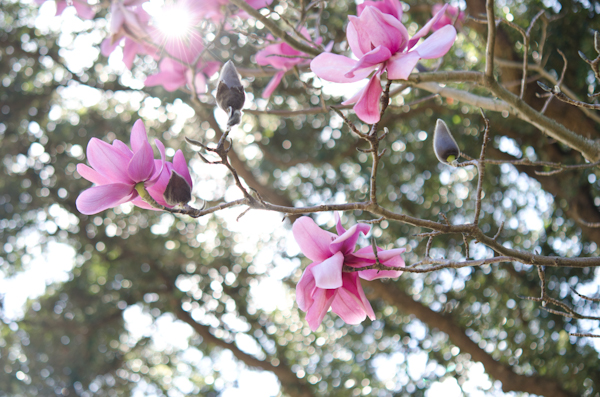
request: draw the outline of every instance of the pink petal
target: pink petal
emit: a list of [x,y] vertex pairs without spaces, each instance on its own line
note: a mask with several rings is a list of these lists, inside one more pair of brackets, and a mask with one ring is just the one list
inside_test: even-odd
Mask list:
[[400,20],[402,16],[403,12],[402,6],[399,0],[368,1],[368,0],[361,4],[357,5],[357,15],[361,15],[365,7],[372,6],[377,8],[384,13],[389,14]]
[[269,98],[280,83],[285,73],[284,71],[281,71],[274,75],[274,76],[270,81],[264,90],[262,94],[262,98],[266,99]]
[[101,42],[101,54],[106,57],[110,56],[110,55],[116,48],[120,43],[121,39],[115,39],[114,36],[110,36]]
[[312,273],[315,279],[316,288],[331,289],[335,289],[342,286],[342,269],[344,262],[344,255],[340,252],[337,253],[312,268]]
[[360,97],[353,108],[357,116],[366,123],[372,124],[378,122],[380,119],[380,115],[379,102],[381,94],[383,90],[381,86],[379,77],[376,73],[369,81],[366,87],[364,88]]
[[94,10],[88,4],[80,2],[75,0],[73,3],[78,15],[83,19],[90,20],[94,18],[95,14]]
[[367,35],[373,47],[383,46],[389,49],[392,54],[404,48],[408,37],[407,31],[403,24],[397,19],[390,15],[382,13],[379,9],[372,7],[367,7],[363,12],[359,18],[350,19],[358,32],[358,36]]
[[155,170],[154,159],[154,154],[152,148],[147,141],[142,143],[142,147],[138,150],[134,152],[134,155],[129,164],[127,170],[130,177],[135,183],[146,181],[152,176]]
[[313,331],[317,330],[329,308],[334,299],[336,292],[335,290],[325,290],[316,288],[313,296],[313,302],[307,312],[306,319],[310,327]]
[[389,59],[393,55],[387,48],[382,46],[378,46],[378,47],[367,53],[359,59],[359,60],[344,76],[350,78],[354,77],[354,72],[363,69],[368,69],[370,72],[375,67]]
[[273,0],[246,0],[247,3],[253,8],[258,9],[263,8],[267,6],[272,3]]
[[96,138],[92,138],[89,143],[87,149],[87,154],[88,160],[92,168],[112,181],[119,183],[132,184],[133,182],[127,173],[127,169],[130,159],[125,153],[111,145]]
[[339,235],[343,235],[346,231],[341,222],[341,219],[337,211],[336,213],[335,211],[334,216],[336,223],[336,230],[338,234]]
[[322,262],[331,257],[331,253],[329,249],[330,244],[337,236],[332,233],[323,230],[309,217],[304,216],[296,220],[293,225],[292,230],[295,239],[304,255],[315,262]]
[[370,231],[370,226],[364,223],[360,223],[353,226],[336,239],[330,244],[330,250],[332,253],[336,252],[340,252],[345,255],[353,253],[355,249],[356,243],[358,239],[361,232],[365,235]]
[[417,51],[413,51],[406,53],[402,53],[394,55],[387,64],[387,75],[388,79],[393,80],[406,80],[416,66],[418,62],[421,58]]
[[147,132],[144,124],[142,120],[138,119],[134,124],[131,131],[130,139],[131,149],[136,152],[143,148],[143,145],[148,142]]
[[310,306],[312,305],[313,301],[312,295],[314,291],[315,287],[315,280],[311,270],[318,263],[311,263],[305,270],[300,280],[297,285],[296,290],[296,300],[299,308],[303,311],[307,311]]
[[110,21],[109,30],[112,34],[117,34],[121,32],[121,29],[125,20],[124,14],[122,9],[117,2],[113,2],[111,6],[111,17]]
[[304,58],[291,58],[276,56],[279,55],[298,55],[303,54],[299,51],[295,50],[285,43],[280,43],[278,44],[273,44],[266,47],[256,54],[256,63],[263,66],[270,65],[277,69],[289,70],[295,65],[306,61]]
[[175,155],[173,159],[173,169],[182,176],[183,176],[192,188],[193,182],[189,171],[188,166],[183,153],[181,150],[178,150]]
[[357,275],[355,274],[344,274],[344,286],[338,290],[332,305],[332,311],[339,315],[347,324],[360,324],[368,315],[370,319],[374,320],[375,316],[372,308],[365,295]]
[[[154,160],[155,164],[155,170],[153,175],[146,181],[145,185],[147,188],[152,185],[156,183],[162,172],[164,168],[166,163],[165,159],[166,157],[165,152],[165,148],[161,141],[156,138],[154,142],[161,156],[161,160]],[[161,195],[162,198],[162,192]],[[166,183],[165,186],[166,188]]]
[[56,16],[60,15],[63,13],[67,6],[67,2],[63,0],[57,0],[56,3]]
[[419,40],[421,38],[428,34],[434,24],[443,16],[445,12],[448,7],[448,4],[446,4],[434,15],[432,19],[431,19],[409,40],[407,49],[410,50]]
[[104,185],[114,183],[111,179],[104,176],[99,173],[90,167],[84,164],[77,164],[77,172],[85,179],[95,184],[100,185]]
[[347,26],[346,34],[348,44],[354,55],[358,58],[362,57],[365,53],[371,51],[371,43],[369,37],[363,29],[357,29],[354,25],[353,20],[357,17],[353,16],[349,16],[350,23]]
[[89,215],[95,214],[104,210],[115,207],[121,204],[129,201],[134,198],[137,194],[132,185],[115,183],[117,184],[102,185],[90,188],[82,192],[78,197],[76,201],[76,206],[79,211],[84,214]]
[[421,58],[426,59],[438,58],[446,54],[452,46],[456,38],[456,29],[451,25],[447,25],[434,33],[421,43],[415,50],[419,54]]
[[368,76],[374,67],[370,70],[363,70],[355,72],[352,78],[345,77],[345,73],[356,65],[357,61],[351,59],[340,55],[328,53],[322,53],[311,61],[310,66],[312,71],[319,77],[331,82],[342,83],[347,83],[359,81]]
[[[378,256],[380,263],[390,267],[404,267],[405,263],[400,255],[405,252],[405,248],[400,248],[389,250],[383,250],[378,247]],[[375,263],[375,256],[371,247],[366,247],[359,250],[351,256],[355,257],[345,263],[349,265],[359,267],[368,266]],[[397,271],[391,270],[385,270],[381,271],[373,269],[358,272],[361,279],[372,280],[382,278],[398,278],[402,273],[401,269]]]

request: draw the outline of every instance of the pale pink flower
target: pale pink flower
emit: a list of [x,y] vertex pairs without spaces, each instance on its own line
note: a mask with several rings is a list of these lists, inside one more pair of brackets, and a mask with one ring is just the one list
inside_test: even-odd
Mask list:
[[[454,25],[456,20],[456,25],[460,27],[465,19],[465,13],[455,6],[448,6],[445,12],[442,16],[437,22],[432,25],[432,31],[438,30],[447,25]],[[435,15],[443,8],[444,4],[435,4],[432,8],[432,14]]]
[[145,12],[141,6],[146,0],[126,0],[122,2],[113,2],[111,8],[110,36],[105,39],[101,45],[101,54],[108,57],[120,43],[124,41],[123,54],[123,61],[130,70],[134,59],[137,54],[147,54],[152,56],[156,59],[158,58],[157,51],[151,44],[144,42],[150,39],[149,34],[149,26],[150,16]]
[[[309,217],[302,217],[295,221],[292,232],[304,255],[313,261],[305,270],[297,286],[296,297],[299,308],[307,313],[306,318],[313,332],[318,328],[329,308],[349,324],[359,324],[368,316],[371,320],[375,320],[375,314],[363,291],[359,278],[370,280],[385,277],[398,277],[403,271],[386,271],[368,270],[348,273],[342,271],[344,266],[363,267],[375,264],[375,256],[371,247],[366,247],[354,252],[360,233],[366,234],[371,230],[368,224],[356,224],[346,231],[336,213],[337,222],[336,227],[337,235],[323,230]],[[378,248],[379,263],[392,267],[404,267],[404,262],[400,255],[405,249],[382,250]]]
[[[83,177],[96,185],[82,192],[76,200],[76,205],[79,211],[85,214],[94,214],[102,211],[136,199],[138,194],[135,188],[138,183],[143,183],[147,188],[157,183],[165,167],[165,151],[161,141],[155,140],[155,144],[160,152],[161,160],[155,160],[153,151],[148,141],[146,130],[142,121],[138,120],[133,126],[131,134],[131,149],[121,141],[117,140],[110,144],[95,138],[90,139],[87,149],[87,156],[90,167],[84,164],[78,164],[77,171]],[[156,199],[163,198],[152,196]]]
[[[80,18],[89,20],[94,18],[95,12],[91,6],[86,1],[82,0],[73,0],[69,2],[65,0],[56,0],[56,16],[61,15],[68,5],[72,5],[75,9],[77,13]],[[40,5],[47,0],[36,0],[36,3]]]
[[186,66],[170,58],[164,58],[159,64],[160,72],[153,75],[148,76],[144,82],[145,86],[154,86],[161,85],[166,90],[171,92],[186,86],[190,87],[193,81],[197,93],[205,93],[207,90],[206,82],[208,78],[218,71],[220,66],[218,62],[198,62],[195,74]]
[[[297,65],[307,64],[311,61],[302,57],[290,58],[294,56],[306,56],[306,54],[293,48],[288,44],[284,42],[281,42],[267,46],[256,54],[256,63],[263,66],[269,65],[278,70],[262,93],[262,97],[266,99],[270,97],[281,81],[286,72],[290,70]],[[310,37],[307,30],[304,27],[301,31],[304,37],[310,41]],[[323,38],[318,38],[315,44],[320,44]]]
[[407,29],[394,15],[382,12],[379,8],[366,5],[359,16],[349,16],[350,22],[346,30],[348,43],[357,60],[340,55],[328,53],[322,53],[311,62],[311,68],[316,75],[326,80],[339,83],[347,83],[360,81],[374,72],[367,85],[343,104],[355,104],[354,111],[361,120],[368,123],[379,122],[379,100],[382,90],[379,77],[387,70],[387,78],[391,80],[407,79],[420,59],[431,59],[440,57],[446,54],[456,39],[456,31],[453,26],[445,26],[430,36],[417,46],[418,41],[428,34],[432,27],[441,17],[448,6],[445,6],[424,26],[412,37],[408,36]]

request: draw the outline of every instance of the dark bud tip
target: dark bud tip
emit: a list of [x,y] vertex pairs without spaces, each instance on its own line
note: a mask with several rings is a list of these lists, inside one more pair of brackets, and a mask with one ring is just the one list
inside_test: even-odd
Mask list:
[[173,170],[165,191],[163,195],[166,203],[171,206],[184,205],[190,202],[192,198],[191,193],[191,187],[186,179]]
[[440,119],[438,119],[435,127],[433,139],[433,146],[435,154],[439,161],[446,164],[454,165],[461,153],[459,147],[444,121]]
[[229,114],[230,118],[228,124],[231,126],[239,123],[240,116],[236,123],[232,123],[232,117],[236,112],[240,112],[244,105],[245,99],[245,93],[237,71],[235,67],[231,61],[227,61],[221,70],[218,82],[216,98],[218,106]]
[[228,122],[228,126],[230,126],[230,127],[235,125],[240,124],[241,120],[241,111],[239,110],[234,110],[230,108],[231,109]]
[[543,89],[543,90],[547,92],[551,92],[552,90],[551,88],[542,82],[538,81],[537,82],[538,86]]

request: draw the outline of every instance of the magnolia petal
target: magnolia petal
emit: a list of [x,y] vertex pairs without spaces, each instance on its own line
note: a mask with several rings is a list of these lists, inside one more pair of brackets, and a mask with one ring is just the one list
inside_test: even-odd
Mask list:
[[324,317],[332,303],[335,297],[336,291],[334,290],[327,290],[316,288],[313,297],[313,303],[309,308],[307,312],[306,319],[312,331],[316,331],[321,323]]
[[383,90],[380,83],[379,75],[375,74],[369,81],[367,85],[363,90],[360,97],[353,108],[357,116],[366,123],[371,124],[378,122],[380,119],[379,100]]
[[132,185],[116,183],[115,184],[111,184],[92,187],[82,192],[78,197],[76,201],[76,206],[79,211],[84,214],[89,215],[95,214],[107,209],[115,207],[131,200],[137,195],[137,193]]
[[162,159],[158,160],[154,159],[155,165],[155,170],[153,175],[146,181],[145,185],[148,187],[156,183],[166,165],[166,160],[165,162],[166,157],[165,148],[161,141],[155,138],[154,142]]
[[341,219],[338,212],[335,212],[334,215],[335,220],[336,224],[336,230],[339,236],[343,235],[346,231],[341,222]]
[[77,1],[73,1],[73,5],[75,8],[79,17],[83,19],[90,20],[94,18],[95,14],[94,10],[87,4],[82,3]]
[[432,59],[441,57],[447,53],[454,43],[456,36],[456,29],[451,25],[446,25],[434,33],[414,50],[424,59]]
[[411,52],[399,54],[394,55],[387,64],[387,75],[388,79],[393,80],[406,80],[416,66],[420,58],[420,54],[416,51],[411,51]]
[[135,152],[139,151],[143,146],[144,143],[148,143],[148,139],[147,134],[144,123],[140,118],[134,124],[132,128],[130,139],[131,149]]
[[332,233],[323,230],[309,217],[304,216],[296,220],[293,225],[292,230],[295,239],[304,255],[315,262],[322,262],[331,257],[331,253],[329,249],[329,245],[337,236]]
[[104,185],[114,183],[111,179],[106,177],[90,167],[84,164],[77,164],[77,172],[85,179],[97,185]]
[[178,150],[175,155],[173,159],[173,169],[185,179],[192,188],[193,186],[193,182],[189,170],[188,166],[183,153],[181,150]]
[[372,308],[364,293],[357,274],[344,274],[344,278],[343,287],[337,290],[337,294],[332,304],[332,310],[342,318],[347,324],[358,324],[364,320],[368,314],[371,320],[376,319]]
[[423,37],[428,34],[431,29],[438,21],[444,14],[449,5],[445,4],[416,34],[409,40],[407,50],[411,50],[418,41]]
[[314,277],[311,270],[318,263],[311,263],[305,270],[301,278],[296,287],[296,300],[299,308],[303,311],[307,311],[310,306],[312,305],[313,301],[312,295],[314,291],[316,286]]
[[310,66],[312,71],[319,77],[325,80],[338,83],[347,83],[359,81],[367,77],[374,68],[357,71],[355,72],[353,77],[349,78],[345,76],[345,73],[356,65],[357,61],[340,55],[328,53],[322,53],[311,61]]
[[354,73],[359,70],[366,69],[370,71],[377,67],[382,63],[389,59],[393,55],[387,48],[382,46],[378,46],[378,47],[367,53],[359,59],[359,60],[344,76],[350,78],[354,77]]
[[131,157],[125,154],[122,150],[96,138],[92,138],[89,143],[87,149],[87,154],[88,160],[92,168],[109,179],[113,182],[129,184],[133,182],[126,171]]
[[[389,250],[383,250],[378,247],[378,260],[384,265],[390,267],[396,267],[400,268],[405,266],[405,263],[403,259],[400,255],[405,252],[405,248],[400,248]],[[346,264],[351,266],[362,267],[371,265],[375,263],[375,256],[372,247],[365,247],[354,253],[352,260],[347,261]],[[402,270],[381,270],[371,269],[371,270],[358,271],[360,278],[367,280],[371,280],[383,278],[397,278],[402,274]]]
[[59,1],[56,1],[56,16],[60,15],[63,13],[67,6],[67,2],[63,0],[64,1]]
[[366,235],[370,230],[370,226],[364,223],[360,223],[353,226],[333,241],[330,245],[330,251],[333,253],[340,252],[346,255],[353,253],[355,249],[356,244],[360,234]]
[[363,55],[371,50],[371,43],[368,35],[365,30],[360,28],[360,19],[355,16],[348,16],[350,22],[347,26],[346,34],[348,44],[354,55],[358,58],[362,57]]
[[342,270],[344,262],[344,256],[342,252],[336,252],[333,256],[318,264],[312,268],[312,273],[315,279],[316,286],[319,288],[328,289],[335,289],[342,286]]
[[120,44],[121,40],[122,39],[115,39],[111,36],[102,41],[100,48],[101,48],[101,54],[106,57],[108,57],[116,48]]
[[408,38],[408,32],[402,23],[397,19],[391,15],[382,13],[380,10],[374,7],[367,7],[359,18],[361,23],[353,23],[359,34],[359,38],[361,34],[360,31],[362,30],[368,35],[370,42],[374,47],[383,46],[389,49],[392,54],[404,48]]
[[129,164],[127,170],[130,177],[135,183],[147,181],[153,174],[155,170],[154,161],[154,154],[152,148],[147,141],[142,143],[142,147],[134,153],[134,155]]
[[270,81],[264,90],[262,94],[262,98],[266,99],[269,98],[280,83],[282,79],[285,74],[285,71],[281,71],[277,73],[276,73]]

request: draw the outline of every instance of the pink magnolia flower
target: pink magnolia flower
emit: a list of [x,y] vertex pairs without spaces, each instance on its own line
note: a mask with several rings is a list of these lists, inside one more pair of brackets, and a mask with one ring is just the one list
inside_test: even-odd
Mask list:
[[420,59],[431,59],[440,57],[446,54],[456,39],[456,31],[453,26],[445,26],[430,36],[417,46],[420,39],[428,34],[432,27],[441,17],[448,6],[445,6],[424,26],[412,37],[408,36],[407,28],[392,14],[385,13],[373,6],[365,6],[359,16],[349,16],[350,22],[347,28],[347,38],[350,48],[358,60],[335,54],[323,53],[311,61],[311,69],[318,76],[326,80],[339,83],[347,83],[360,81],[375,71],[366,86],[343,104],[355,104],[354,111],[361,120],[368,123],[379,122],[379,99],[382,92],[380,77],[387,70],[387,78],[391,80],[406,79],[415,67]]
[[[160,204],[167,207],[172,207],[164,200],[164,194],[170,179],[173,172],[176,172],[186,180],[191,188],[194,185],[184,156],[182,151],[178,150],[175,155],[172,163],[168,161],[165,161],[164,168],[156,182],[147,188],[148,193]],[[142,200],[139,196],[131,202],[135,205],[141,208],[156,210],[154,207]],[[156,168],[160,166],[160,160],[154,160]]]
[[[68,2],[65,0],[56,0],[56,16],[61,15],[67,6],[71,5],[75,8],[77,13],[80,18],[89,20],[94,18],[95,12],[91,6],[86,1],[82,0],[73,0]],[[44,3],[47,0],[36,0],[36,3],[40,5]]]
[[[295,56],[306,56],[306,54],[293,48],[288,44],[283,42],[278,43],[267,46],[256,54],[256,62],[261,66],[269,65],[279,70],[274,76],[262,93],[262,97],[266,99],[270,97],[281,81],[286,72],[290,70],[295,66],[309,63],[310,61],[302,57],[294,58],[289,58]],[[310,37],[307,30],[304,27],[301,32],[303,36],[310,40]],[[322,38],[317,38],[317,44],[321,44]]]
[[[440,18],[437,22],[432,25],[432,30],[436,31],[447,25],[453,25],[456,20],[456,25],[461,26],[465,19],[465,12],[460,11],[459,7],[453,6],[448,6],[444,14]],[[443,4],[435,4],[432,8],[432,14],[435,15],[443,8]]]
[[218,71],[220,66],[218,62],[205,62],[207,63],[198,62],[195,75],[192,72],[188,67],[170,58],[164,58],[159,64],[160,72],[147,77],[144,83],[147,86],[153,86],[162,85],[164,89],[171,92],[187,85],[191,87],[193,81],[197,93],[204,93],[207,91],[206,80]]
[[[346,231],[336,213],[337,222],[336,229],[338,235],[322,230],[310,217],[302,217],[295,221],[292,229],[294,236],[304,255],[313,261],[305,270],[297,286],[296,297],[299,308],[307,313],[306,318],[313,332],[318,328],[329,308],[349,324],[359,324],[368,316],[371,320],[375,320],[375,314],[363,291],[359,278],[370,280],[385,277],[397,277],[403,272],[391,270],[387,271],[369,270],[354,272],[342,272],[343,266],[363,267],[375,264],[375,256],[371,247],[366,247],[354,252],[360,233],[367,234],[370,230],[370,226],[365,224],[356,224]],[[382,250],[378,248],[379,263],[392,267],[404,267],[404,262],[400,255],[405,249]]]
[[126,0],[122,2],[113,2],[111,8],[110,36],[103,41],[101,45],[101,54],[108,57],[120,43],[124,41],[123,56],[123,61],[130,70],[134,59],[137,54],[148,54],[157,59],[157,50],[149,44],[144,42],[144,40],[149,40],[149,26],[150,16],[146,13],[141,6],[146,0]]
[[146,187],[150,187],[158,181],[164,168],[165,158],[165,149],[160,141],[154,140],[161,156],[161,160],[155,160],[153,151],[148,141],[146,130],[142,121],[138,120],[133,126],[131,134],[131,149],[117,139],[111,145],[96,138],[91,139],[87,148],[87,156],[91,167],[84,164],[78,164],[77,170],[81,176],[96,185],[82,192],[76,200],[77,209],[84,214],[94,214],[135,199],[138,195],[135,188],[137,184],[143,182]]

